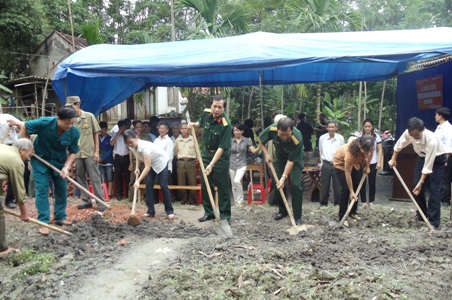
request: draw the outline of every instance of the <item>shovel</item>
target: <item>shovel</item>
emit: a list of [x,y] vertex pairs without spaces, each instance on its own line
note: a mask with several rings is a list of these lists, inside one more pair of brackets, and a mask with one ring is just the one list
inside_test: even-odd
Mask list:
[[[349,214],[352,208],[356,201],[355,199],[350,199],[350,202],[346,212],[343,217],[340,221],[339,225],[343,225]],[[363,175],[356,190],[355,195],[358,195],[360,192],[362,186],[367,176],[368,175],[364,172],[363,171]]]
[[195,149],[199,162],[202,176],[203,176],[206,187],[211,205],[214,213],[215,219],[215,229],[217,234],[226,236],[227,237],[232,237],[233,235],[232,230],[227,220],[221,220],[220,217],[219,207],[215,204],[210,187],[207,175],[206,176],[205,171],[204,164],[202,160],[196,135],[194,127],[191,127],[191,131],[195,145]]
[[[283,188],[279,188],[278,190],[279,190],[289,216],[292,227],[287,230],[288,231],[290,235],[295,235],[299,233],[300,231],[304,231],[308,228],[307,227],[306,225],[296,225],[294,217],[291,209],[290,208],[287,200],[284,193]],[[272,162],[269,162],[268,164],[272,173],[272,174],[277,186],[279,184],[279,180],[275,170]]]
[[134,189],[133,203],[132,206],[132,211],[130,216],[129,217],[127,222],[129,225],[136,226],[140,225],[140,221],[136,215],[135,216],[136,203],[138,191],[138,189],[136,186]]
[[392,167],[392,168],[396,174],[399,180],[402,184],[410,198],[415,205],[417,209],[417,210],[423,219],[427,226],[431,231],[435,231],[434,230],[432,226],[421,209],[417,203],[408,187],[406,185],[403,179],[395,166]]
[[[88,189],[85,188],[76,181],[70,177],[68,176],[65,178],[70,182],[76,186],[91,197],[95,199],[96,201],[109,209],[110,209],[110,205],[105,202],[95,195],[91,193]],[[37,155],[33,153],[33,157],[35,158],[44,164],[48,167],[52,168],[54,171],[61,175],[62,173],[60,170]]]
[[[38,220],[33,218],[29,218],[30,223],[31,222],[47,228],[63,234],[70,235],[72,236],[73,234],[72,233],[59,228],[42,222]],[[9,209],[7,208],[3,208],[5,213],[18,217],[20,217],[20,213],[17,212]]]

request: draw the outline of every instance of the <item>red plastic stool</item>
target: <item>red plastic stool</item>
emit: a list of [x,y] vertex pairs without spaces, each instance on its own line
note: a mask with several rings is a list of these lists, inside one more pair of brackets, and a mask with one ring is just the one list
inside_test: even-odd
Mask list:
[[106,183],[102,183],[102,186],[104,194],[104,198],[106,202],[110,202],[109,194],[108,191],[108,187]]
[[268,178],[267,183],[267,193],[270,193],[272,186],[272,178]]
[[[255,204],[260,204],[262,205],[266,203],[266,190],[263,184],[253,184],[253,189],[251,192],[251,185],[249,186],[248,193],[248,205]],[[254,193],[254,203],[252,200],[252,193]]]
[[[110,200],[108,193],[108,191],[107,184],[103,183],[102,186],[104,194],[104,198],[106,201],[107,202],[111,201]],[[94,191],[91,182],[89,185],[89,190],[93,195],[94,193]],[[90,199],[93,200],[95,199]]]

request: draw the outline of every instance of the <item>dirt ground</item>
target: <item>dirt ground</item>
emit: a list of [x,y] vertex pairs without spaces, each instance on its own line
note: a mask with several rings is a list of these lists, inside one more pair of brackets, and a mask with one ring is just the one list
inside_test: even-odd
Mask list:
[[[409,202],[390,202],[386,192],[380,192],[374,208],[359,206],[359,213],[362,218],[359,222],[351,222],[351,228],[339,227],[337,217],[338,207],[320,208],[318,204],[305,199],[303,205],[303,223],[315,226],[296,235],[289,235],[287,230],[290,226],[289,218],[274,222],[275,207],[255,205],[234,209],[231,226],[235,237],[226,239],[215,234],[214,222],[198,223],[197,218],[203,215],[202,207],[175,204],[176,220],[166,220],[162,204],[156,205],[157,217],[153,219],[141,219],[141,225],[134,227],[127,225],[131,204],[112,201],[112,209],[102,217],[90,218],[94,210],[77,211],[75,201],[69,202],[68,217],[76,222],[73,226],[64,228],[75,235],[67,236],[52,232],[48,237],[39,236],[36,225],[27,224],[12,216],[7,216],[7,237],[11,247],[21,248],[20,252],[0,260],[0,299],[452,299],[452,266],[450,246],[452,242],[452,224],[449,220],[449,208],[443,208],[441,229],[431,233],[423,222],[413,221],[414,205]],[[139,219],[146,210],[141,202],[136,213]],[[28,202],[29,209],[35,211],[33,201]]]

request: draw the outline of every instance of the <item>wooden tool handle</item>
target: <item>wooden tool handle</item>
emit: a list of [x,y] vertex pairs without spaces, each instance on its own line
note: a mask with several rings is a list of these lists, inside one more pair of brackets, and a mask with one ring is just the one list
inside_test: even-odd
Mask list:
[[[51,225],[42,222],[33,218],[29,218],[29,222],[31,222],[50,229],[63,234],[70,235],[72,236],[73,234],[72,233]],[[18,217],[20,217],[21,214],[15,211],[11,210],[7,208],[4,208],[5,213]]]
[[[290,221],[293,227],[296,227],[296,225],[294,217],[292,211],[291,211],[287,200],[284,193],[283,188],[280,188],[278,189],[280,193],[290,218]],[[269,162],[268,164],[269,166],[275,181],[276,185],[280,184],[279,183],[279,180],[275,170],[272,162]]]
[[[66,179],[91,197],[95,199],[98,203],[100,203],[105,206],[109,209],[110,207],[111,206],[92,193],[87,189],[80,184],[69,176],[66,176]],[[56,172],[61,175],[62,173],[60,170],[37,155],[35,154],[32,156],[47,166],[51,168]]]
[[399,180],[402,184],[410,198],[415,205],[418,211],[426,224],[430,230],[434,230],[432,226],[419,206],[413,196],[411,192],[405,183],[403,179],[395,166],[393,166],[393,169],[397,176]]
[[202,158],[200,152],[195,130],[193,126],[192,125],[191,130],[191,131],[195,145],[195,151],[199,161],[202,176],[203,176],[206,187],[213,211],[215,215],[216,219],[220,220],[219,211],[215,209],[216,205],[210,187],[207,175],[205,174],[205,170]]
[[134,187],[134,193],[133,200],[132,209],[132,213],[130,214],[135,215],[136,204],[138,191],[139,188],[138,187]]
[[[355,199],[350,199],[350,203],[346,212],[343,217],[340,221],[341,226],[344,223],[348,216],[352,208],[356,201]],[[357,195],[359,194],[363,184],[367,176],[367,174],[363,171],[364,172],[362,177],[356,190],[355,195]]]

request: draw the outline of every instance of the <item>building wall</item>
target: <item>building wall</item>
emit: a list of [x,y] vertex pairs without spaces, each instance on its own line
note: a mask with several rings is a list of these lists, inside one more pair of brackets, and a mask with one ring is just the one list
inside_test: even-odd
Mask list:
[[71,49],[71,45],[59,35],[54,32],[40,45],[36,52],[36,56],[30,57],[29,64],[29,68],[30,75],[42,77],[47,78],[52,78],[56,70],[58,64],[72,53]]

